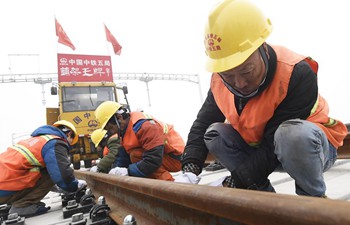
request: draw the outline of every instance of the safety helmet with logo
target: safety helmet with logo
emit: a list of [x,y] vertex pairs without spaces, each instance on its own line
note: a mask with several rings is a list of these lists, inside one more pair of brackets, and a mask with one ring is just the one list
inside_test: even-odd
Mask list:
[[72,145],[76,144],[78,140],[78,135],[75,127],[71,122],[64,120],[60,120],[56,122],[53,125],[53,126],[58,127],[63,126],[74,132],[74,137],[71,144]]
[[241,64],[256,50],[263,44],[272,31],[272,25],[269,19],[265,17],[261,11],[257,7],[247,0],[224,0],[213,9],[209,15],[205,30],[205,36],[204,40],[207,56],[206,69],[211,72],[222,72],[236,67]]
[[110,101],[105,101],[96,108],[95,113],[94,111],[95,116],[101,125],[101,129],[104,129],[111,117],[121,108],[122,108],[122,105],[116,102]]
[[96,148],[97,148],[100,143],[103,139],[108,137],[107,132],[107,130],[101,129],[97,129],[93,131],[91,135],[91,139],[93,143],[94,143]]

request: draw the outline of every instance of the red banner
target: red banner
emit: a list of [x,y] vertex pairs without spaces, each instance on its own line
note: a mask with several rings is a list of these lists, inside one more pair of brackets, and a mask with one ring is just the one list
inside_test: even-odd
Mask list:
[[111,43],[113,47],[114,52],[116,55],[120,55],[121,53],[122,46],[119,43],[114,36],[107,27],[108,26],[104,25],[105,27],[105,29],[107,41]]
[[113,82],[113,75],[111,61],[111,56],[80,55],[70,54],[58,54],[58,81],[61,82],[101,82],[99,81]]
[[58,42],[69,47],[73,50],[77,49],[75,47],[68,36],[67,35],[60,24],[57,20],[55,17],[56,36],[58,36]]

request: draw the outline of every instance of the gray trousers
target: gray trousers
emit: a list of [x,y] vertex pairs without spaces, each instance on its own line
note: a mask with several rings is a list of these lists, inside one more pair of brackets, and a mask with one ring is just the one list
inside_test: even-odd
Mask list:
[[[321,196],[325,195],[326,187],[323,176],[323,172],[327,171],[334,163],[337,157],[336,150],[333,145],[329,143],[325,134],[318,126],[305,120],[294,119],[286,121],[279,126],[274,135],[274,151],[283,169],[295,180],[296,192],[298,195]],[[207,130],[204,136],[206,146],[211,154],[215,157],[230,171],[234,171],[238,165],[244,161],[256,148],[248,145],[241,136],[230,124],[220,123],[213,123]]]

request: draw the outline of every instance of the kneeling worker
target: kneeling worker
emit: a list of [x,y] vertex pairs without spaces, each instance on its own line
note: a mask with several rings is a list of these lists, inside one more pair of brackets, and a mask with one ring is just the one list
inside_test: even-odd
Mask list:
[[120,143],[120,139],[117,133],[112,135],[108,135],[106,130],[100,129],[96,129],[91,135],[91,139],[100,155],[100,159],[97,165],[92,167],[89,172],[95,172],[108,173],[112,168],[119,167],[127,167],[130,163],[130,158],[123,148]]
[[152,178],[156,179],[173,181],[174,180],[170,172],[176,172],[181,170],[181,158],[184,148],[184,142],[180,135],[173,129],[173,126],[161,122],[142,112],[128,112],[121,104],[110,101],[106,101],[99,106],[95,111],[95,115],[101,125],[101,129],[106,129],[111,134],[118,134],[121,139],[121,143],[130,157],[132,163],[127,168],[123,167],[117,167],[111,170],[108,174],[125,175]]
[[87,185],[85,181],[76,179],[73,174],[74,170],[70,166],[71,163],[68,156],[68,152],[72,146],[77,142],[78,138],[75,126],[68,121],[62,120],[50,125],[45,125],[38,128],[32,133],[30,138],[20,141],[16,144],[10,147],[4,152],[0,154],[0,166],[1,170],[0,177],[0,204],[7,204],[11,205],[9,213],[16,213],[20,216],[29,217],[45,213],[51,208],[45,207],[45,203],[40,202],[48,193],[55,184],[67,192],[74,192]]

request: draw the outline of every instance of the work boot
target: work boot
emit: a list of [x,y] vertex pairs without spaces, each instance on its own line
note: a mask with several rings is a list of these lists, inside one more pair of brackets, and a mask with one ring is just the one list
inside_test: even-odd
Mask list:
[[18,215],[19,216],[29,218],[27,217],[31,217],[46,213],[51,207],[45,207],[45,203],[41,202],[40,203],[34,204],[24,207],[16,207],[12,205],[12,206],[9,211],[9,214],[17,213]]

